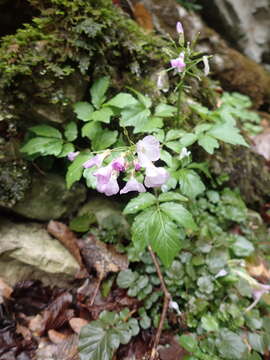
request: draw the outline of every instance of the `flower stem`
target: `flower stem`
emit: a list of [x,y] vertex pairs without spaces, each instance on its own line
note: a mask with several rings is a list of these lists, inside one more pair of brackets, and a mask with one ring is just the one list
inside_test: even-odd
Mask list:
[[180,113],[181,109],[181,99],[182,91],[183,81],[181,80],[178,86],[178,90],[177,107],[177,113],[176,122],[176,126],[180,124],[182,121]]

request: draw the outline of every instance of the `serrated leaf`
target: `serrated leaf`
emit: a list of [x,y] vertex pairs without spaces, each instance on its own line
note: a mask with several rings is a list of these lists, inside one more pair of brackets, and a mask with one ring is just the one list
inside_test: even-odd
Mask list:
[[208,118],[209,112],[210,112],[208,108],[205,107],[198,103],[191,103],[193,104],[189,104],[190,108],[194,111],[200,116],[202,117],[200,118],[206,119]]
[[174,115],[176,113],[177,109],[176,107],[170,105],[164,104],[160,103],[162,104],[157,105],[157,108],[156,106],[154,116],[161,117],[170,117]]
[[208,134],[217,139],[233,145],[239,145],[248,146],[248,145],[244,139],[239,133],[239,129],[227,123],[223,124],[219,124],[212,127],[213,128],[208,131]]
[[112,131],[105,129],[103,129],[98,133],[96,135],[92,140],[92,147],[94,151],[97,151],[109,148],[112,145],[116,142],[118,135],[118,131]]
[[180,194],[175,192],[166,192],[159,195],[158,199],[160,202],[175,201],[184,201],[185,203],[189,199]]
[[148,225],[149,225],[149,217],[152,216],[156,209],[153,207],[149,207],[151,208],[146,209],[136,216],[133,222],[131,229],[132,237],[132,241],[134,244],[135,248],[142,252],[149,243],[149,239],[148,234],[146,230]]
[[200,124],[196,126],[194,130],[196,132],[194,133],[198,135],[208,130],[212,127],[212,124],[206,123],[202,123],[204,124]]
[[65,127],[64,135],[68,141],[73,141],[77,138],[78,134],[77,124],[74,122],[69,122]]
[[132,107],[125,110],[125,109],[121,112],[121,116],[120,125],[123,126],[136,126],[137,123],[141,123],[139,122],[142,121],[146,118],[148,118],[151,114],[150,110],[144,108],[140,105],[138,105],[133,107]]
[[173,165],[173,160],[171,154],[169,152],[162,149],[161,148],[160,155],[160,159],[163,161],[170,167]]
[[79,180],[80,180],[81,177],[84,169],[82,165],[85,162],[89,159],[90,155],[89,153],[85,153],[83,154],[79,154],[74,160],[68,168],[67,172],[66,177],[67,188],[69,189],[72,185],[75,182]]
[[137,277],[137,273],[133,272],[129,269],[125,270],[120,271],[117,277],[116,282],[119,287],[125,289],[127,289],[134,283],[138,276]]
[[147,192],[146,193],[142,193],[140,194],[135,198],[131,199],[125,208],[123,212],[123,214],[127,215],[128,214],[133,214],[137,213],[142,210],[147,208],[154,204],[155,204],[156,200],[155,196]]
[[74,104],[73,109],[77,116],[77,118],[83,121],[87,121],[91,120],[91,115],[94,110],[92,105],[87,102],[78,102]]
[[170,129],[166,135],[166,142],[178,139],[184,135],[185,133],[185,131],[178,129],[171,129],[171,131]]
[[105,123],[110,123],[111,116],[113,115],[113,110],[108,107],[104,107],[99,110],[94,111],[91,116],[91,120],[98,121]]
[[93,321],[81,329],[79,340],[79,344],[78,348],[80,356],[80,360],[111,360],[114,348],[111,347],[111,332],[104,327],[102,325],[101,321]]
[[30,155],[35,154],[40,154],[44,156],[48,155],[52,155],[57,156],[61,153],[63,144],[63,140],[55,138],[39,137],[35,137],[37,138],[30,139],[19,151],[24,152]]
[[266,347],[263,338],[263,336],[259,334],[253,333],[248,333],[248,341],[252,348],[254,350],[258,352],[263,355],[265,353]]
[[190,133],[185,134],[182,138],[181,136],[180,143],[182,147],[187,147],[191,145],[195,142],[197,141],[198,137],[196,134]]
[[179,338],[179,344],[186,350],[191,353],[195,352],[198,348],[198,343],[196,337],[192,335],[181,335]]
[[187,169],[183,169],[178,172],[178,176],[181,192],[185,195],[191,198],[195,198],[195,197],[205,191],[205,187],[200,177],[195,171]]
[[71,143],[65,143],[62,148],[62,150],[60,154],[58,156],[59,158],[64,157],[66,157],[70,152],[74,152],[75,148],[73,144]]
[[232,360],[239,360],[243,359],[243,355],[247,352],[248,348],[247,346],[239,335],[232,332],[228,330],[223,330],[221,333],[220,337],[220,341],[217,348],[218,348],[219,353],[225,358],[223,359]]
[[146,96],[132,88],[128,87],[128,89],[132,91],[134,93],[135,93],[139,101],[143,106],[145,108],[150,108],[152,104],[152,102],[149,96],[146,95]]
[[104,104],[104,106],[113,106],[122,109],[128,107],[132,107],[138,103],[138,102],[131,94],[125,93],[120,93]]
[[235,235],[235,241],[231,246],[231,248],[235,255],[239,257],[245,257],[249,256],[253,253],[255,249],[252,243],[244,237],[240,235]]
[[216,319],[210,314],[205,314],[201,319],[201,324],[202,328],[208,332],[214,332],[219,330],[219,325]]
[[142,119],[135,124],[134,131],[135,134],[142,132],[151,133],[155,130],[163,127],[163,119],[159,117],[156,117],[150,116],[143,119]]
[[92,102],[96,109],[99,109],[105,100],[105,96],[104,96],[109,86],[109,81],[110,81],[109,77],[106,76],[101,78],[96,81],[95,82],[91,88],[90,91]]
[[210,136],[206,134],[205,136],[199,137],[198,143],[202,148],[203,146],[204,150],[210,154],[213,154],[215,149],[218,148],[219,148],[219,144],[217,140],[211,136]]
[[97,122],[90,122],[86,124],[82,127],[82,136],[85,137],[89,138],[91,140],[98,136],[98,135],[102,130],[101,124]]
[[34,126],[29,129],[31,131],[37,135],[44,137],[60,139],[62,139],[62,135],[59,130],[51,126],[47,125],[36,125],[38,126]]
[[165,214],[169,216],[170,219],[175,221],[176,222],[180,225],[188,229],[196,230],[197,228],[192,215],[183,205],[177,203],[171,202],[166,202],[162,204],[161,203],[160,207]]
[[181,246],[178,228],[168,215],[158,209],[152,213],[152,215],[147,217],[147,225],[145,228],[145,232],[148,238],[153,249],[157,254],[165,266],[170,266],[173,260],[180,250]]
[[179,141],[168,141],[170,142],[167,142],[166,141],[165,146],[174,151],[177,153],[180,153],[182,147]]
[[96,171],[96,167],[92,167],[90,168],[84,169],[83,173],[83,177],[84,177],[86,181],[86,185],[90,188],[96,189],[97,182],[97,178],[92,174]]

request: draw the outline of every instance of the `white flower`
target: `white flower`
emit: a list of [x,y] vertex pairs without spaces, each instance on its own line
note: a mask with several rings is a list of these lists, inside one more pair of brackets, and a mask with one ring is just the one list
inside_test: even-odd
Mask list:
[[179,154],[179,159],[181,160],[186,157],[190,155],[191,154],[190,150],[189,152],[185,146],[181,151],[180,156]]

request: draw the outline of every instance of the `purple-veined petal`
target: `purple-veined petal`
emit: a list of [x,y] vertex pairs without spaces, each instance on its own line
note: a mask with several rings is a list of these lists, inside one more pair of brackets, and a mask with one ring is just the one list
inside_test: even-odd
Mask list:
[[100,167],[104,159],[104,158],[103,154],[99,154],[90,159],[86,161],[83,165],[84,168],[90,168],[94,166]]
[[67,156],[68,158],[68,160],[73,161],[79,154],[78,150],[77,152],[69,152]]
[[146,187],[159,187],[166,183],[169,178],[169,174],[164,168],[160,167],[155,167],[152,163],[152,165],[146,168],[146,175],[144,183]]
[[160,146],[159,142],[154,136],[150,135],[145,137],[137,143],[136,148],[136,149],[138,156],[139,163],[142,167],[146,167],[149,166],[149,162],[155,161],[159,159],[160,157]]
[[117,171],[124,171],[125,169],[125,161],[124,157],[121,156],[113,160],[111,164],[113,169]]
[[107,184],[110,180],[112,173],[113,170],[111,164],[108,165],[104,167],[99,168],[93,175],[97,177],[97,183],[100,185]]
[[124,187],[120,192],[120,194],[124,194],[129,192],[132,191],[137,191],[141,193],[142,192],[146,192],[146,190],[143,184],[139,182],[134,178],[132,177],[126,184]]
[[184,69],[186,65],[184,61],[184,53],[182,53],[184,52],[180,53],[179,57],[175,59],[172,59],[170,62],[172,67],[177,69],[179,71],[177,72],[182,72]]
[[112,175],[109,180],[106,184],[102,184],[98,183],[97,186],[97,191],[98,191],[105,194],[107,196],[111,196],[117,194],[119,190],[119,186],[117,181],[117,177],[113,175]]

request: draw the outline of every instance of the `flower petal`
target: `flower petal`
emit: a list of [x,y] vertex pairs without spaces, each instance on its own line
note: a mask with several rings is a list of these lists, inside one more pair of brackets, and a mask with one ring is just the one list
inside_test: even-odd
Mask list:
[[142,192],[146,192],[146,190],[143,184],[138,182],[135,178],[131,178],[126,184],[122,190],[121,189],[120,194],[124,194],[129,192],[132,191],[137,191],[141,193]]
[[158,160],[160,157],[160,143],[154,136],[150,135],[145,137],[137,143],[136,150],[138,155],[139,163],[142,167],[147,167],[149,164],[149,162]]

